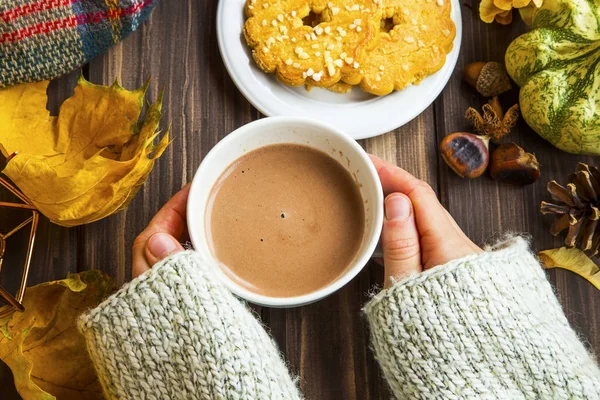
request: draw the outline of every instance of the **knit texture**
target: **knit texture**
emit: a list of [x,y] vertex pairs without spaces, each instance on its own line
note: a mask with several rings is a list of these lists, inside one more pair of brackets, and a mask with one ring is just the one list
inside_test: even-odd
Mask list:
[[372,344],[377,358],[395,396],[400,399],[600,399],[600,371],[567,321],[543,271],[523,239],[517,238],[505,243],[494,251],[453,261],[401,281],[374,297],[365,308],[371,331]]
[[23,82],[30,82],[54,78],[70,71],[84,64],[105,51],[137,28],[140,23],[149,17],[151,11],[159,0],[0,0],[0,88]]
[[201,259],[197,253],[186,251],[167,258],[127,285],[96,308],[81,317],[78,325],[86,340],[90,354],[107,398],[114,399],[299,399],[300,395],[272,340],[247,308],[235,298],[217,279],[212,265]]

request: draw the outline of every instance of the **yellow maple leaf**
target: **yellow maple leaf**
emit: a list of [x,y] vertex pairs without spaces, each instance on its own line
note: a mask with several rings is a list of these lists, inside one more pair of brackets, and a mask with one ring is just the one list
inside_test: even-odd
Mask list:
[[499,23],[504,25],[512,23],[512,9],[522,9],[534,6],[539,8],[542,4],[543,0],[482,0],[479,8],[481,20],[487,23],[492,23],[494,20]]
[[85,310],[98,304],[112,291],[113,285],[112,280],[99,271],[86,271],[79,274],[70,275],[67,279],[45,283],[28,288],[23,301],[25,312],[17,312],[0,319],[0,359],[12,370],[17,391],[26,400],[35,399],[52,400],[57,399],[103,399],[101,387],[87,352],[84,338],[77,330],[76,319]]
[[546,250],[539,252],[538,255],[545,269],[556,268],[562,268],[574,272],[587,280],[598,289],[600,289],[600,270],[596,264],[582,251],[576,248],[561,247],[561,248]]
[[159,133],[157,129],[161,118],[162,94],[156,103],[148,105],[144,118],[140,120],[147,85],[133,91],[126,90],[116,83],[108,87],[92,84],[81,77],[72,96],[61,105],[58,117],[52,117],[46,109],[48,81],[17,85],[0,90],[0,149],[5,157],[12,157],[2,172],[9,177],[45,216],[55,223],[64,226],[74,226],[95,221],[125,208],[145,180],[152,169],[155,159],[161,155],[169,143],[168,131],[155,147],[154,141]]

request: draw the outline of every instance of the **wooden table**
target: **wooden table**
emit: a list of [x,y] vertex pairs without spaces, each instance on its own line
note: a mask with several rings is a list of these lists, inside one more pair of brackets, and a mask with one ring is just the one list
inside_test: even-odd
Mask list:
[[[237,90],[225,69],[218,51],[215,29],[216,1],[163,1],[156,8],[150,20],[123,42],[83,68],[83,73],[91,82],[108,85],[118,78],[127,89],[139,87],[151,76],[149,96],[152,101],[164,87],[164,128],[171,120],[174,139],[127,210],[95,223],[70,229],[61,228],[42,219],[37,236],[29,284],[64,278],[68,272],[99,269],[114,277],[119,286],[131,279],[131,247],[135,237],[170,196],[192,179],[194,172],[207,152],[229,132],[261,116]],[[522,188],[500,184],[486,177],[471,181],[459,178],[443,163],[438,154],[438,143],[446,134],[471,128],[463,116],[467,106],[480,106],[484,101],[461,80],[463,66],[474,61],[503,60],[504,52],[511,40],[527,29],[519,20],[510,26],[488,25],[479,20],[476,0],[462,3],[463,39],[457,67],[448,85],[433,105],[405,126],[387,134],[359,142],[366,150],[399,165],[432,185],[445,205],[469,237],[479,244],[492,243],[509,231],[529,233],[535,251],[560,246],[562,240],[547,233],[550,221],[539,214],[539,201],[550,198],[545,189],[547,180],[566,178],[579,161],[593,162],[592,158],[566,154],[552,147],[521,122],[509,138],[536,154],[542,165],[542,178],[536,184]],[[382,280],[382,268],[372,263],[350,283],[334,295],[313,305],[287,310],[255,307],[263,321],[269,328],[294,373],[300,375],[300,386],[308,399],[388,399],[389,392],[369,348],[367,325],[361,311],[371,288]],[[592,350],[600,355],[600,292],[582,278],[565,271],[550,271],[548,275],[556,289],[570,321]],[[50,109],[55,113],[62,99],[71,94],[78,75],[78,71],[55,81],[50,88]],[[501,98],[505,108],[517,102],[517,90]],[[1,392],[5,392],[11,376],[0,368]]]

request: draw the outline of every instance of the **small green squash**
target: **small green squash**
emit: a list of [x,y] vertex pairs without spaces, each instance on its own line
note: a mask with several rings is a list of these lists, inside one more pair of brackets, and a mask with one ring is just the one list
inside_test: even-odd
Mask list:
[[532,30],[514,40],[508,48],[505,57],[506,68],[512,79],[521,87],[519,101],[524,120],[540,135],[558,148],[567,152],[600,155],[600,0],[545,0],[540,8],[531,5],[520,12],[524,20],[530,23]]

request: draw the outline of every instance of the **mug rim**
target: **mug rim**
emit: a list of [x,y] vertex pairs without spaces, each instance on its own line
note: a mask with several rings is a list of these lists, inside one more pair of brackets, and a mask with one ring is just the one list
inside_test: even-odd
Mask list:
[[[306,117],[295,117],[277,116],[262,118],[241,126],[230,133],[216,144],[207,154],[202,161],[194,174],[186,207],[186,218],[190,240],[197,251],[204,252],[199,250],[203,247],[198,245],[203,238],[207,239],[204,230],[206,230],[205,221],[202,222],[203,236],[197,230],[197,224],[192,224],[191,218],[192,210],[198,207],[193,200],[197,183],[205,170],[209,169],[212,163],[212,159],[238,137],[245,135],[250,131],[269,125],[279,125],[283,126],[297,124],[318,128],[326,135],[333,136],[347,144],[364,163],[367,168],[369,178],[374,182],[377,188],[374,224],[373,232],[381,232],[383,224],[383,192],[377,172],[366,151],[353,139],[336,128],[326,123]],[[217,260],[210,251],[205,256],[214,263],[221,281],[232,293],[241,298],[258,305],[277,308],[295,307],[312,303],[322,299],[332,294],[344,286],[351,280],[364,268],[374,252],[379,240],[379,235],[375,234],[367,239],[367,244],[362,252],[335,281],[315,291],[303,295],[288,297],[272,297],[253,292],[240,286],[224,273]],[[205,202],[200,207],[208,206]],[[208,190],[212,191],[213,187]]]

